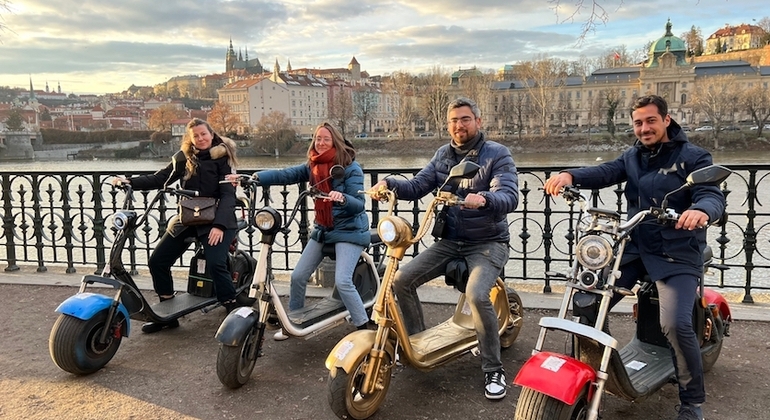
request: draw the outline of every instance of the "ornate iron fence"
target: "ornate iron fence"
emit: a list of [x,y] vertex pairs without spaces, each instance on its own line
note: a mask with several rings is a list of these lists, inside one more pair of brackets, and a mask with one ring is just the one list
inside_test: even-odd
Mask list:
[[[104,267],[114,235],[109,217],[123,202],[123,193],[110,185],[108,171],[52,172],[1,173],[3,229],[0,233],[0,246],[7,271],[17,271],[19,263],[35,264],[39,272],[46,272],[48,265],[64,265],[69,274],[81,269],[99,271]],[[707,286],[742,291],[746,303],[753,302],[752,291],[770,291],[770,213],[762,211],[763,202],[770,201],[770,189],[760,187],[770,172],[770,165],[729,165],[734,173],[722,187],[727,198],[729,219],[726,225],[708,230],[708,241],[720,263],[730,268],[707,278]],[[520,201],[518,208],[509,218],[511,256],[504,272],[506,281],[542,284],[543,291],[550,291],[552,280],[544,274],[548,271],[568,271],[577,234],[574,216],[577,209],[568,207],[563,200],[544,196],[541,190],[544,181],[553,173],[564,168],[531,167],[519,169]],[[127,264],[133,271],[145,265],[154,245],[163,233],[167,221],[176,212],[176,205],[166,197],[151,214],[124,252]],[[303,202],[289,233],[282,236],[276,245],[272,261],[275,270],[291,271],[307,239],[311,223],[312,202]],[[264,189],[260,201],[274,207],[287,217],[304,185]],[[593,205],[625,212],[622,185],[592,192]],[[396,211],[416,226],[423,215],[427,199],[413,202],[400,202]],[[368,186],[387,176],[413,177],[420,169],[401,169],[383,170],[367,169]],[[259,239],[257,231],[251,227],[239,233],[239,243],[247,249],[255,249]],[[369,202],[367,208],[373,228],[387,210],[377,202]],[[144,208],[153,192],[135,192],[135,208]],[[427,237],[422,243],[415,245],[406,256],[413,257],[433,241]],[[191,251],[179,263],[181,267],[191,255]]]

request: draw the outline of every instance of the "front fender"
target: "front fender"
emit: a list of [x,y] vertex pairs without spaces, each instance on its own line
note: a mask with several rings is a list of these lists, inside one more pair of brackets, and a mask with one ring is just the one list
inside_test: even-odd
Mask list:
[[[376,331],[370,330],[359,330],[349,334],[337,343],[326,358],[325,365],[332,375],[336,375],[336,368],[342,368],[345,372],[350,373],[355,367],[357,361],[371,351],[375,341]],[[391,341],[388,340],[385,351],[391,356],[391,360],[395,360],[395,351]]]
[[229,346],[237,347],[241,345],[248,332],[259,320],[259,310],[251,307],[241,307],[228,314],[218,329],[215,335],[215,339],[224,345]]
[[726,322],[732,320],[731,312],[727,301],[722,295],[717,292],[713,290],[708,288],[704,288],[704,296],[707,304],[714,304],[718,307],[723,320]]
[[[86,292],[78,293],[68,298],[64,301],[56,308],[55,312],[71,316],[83,320],[88,320],[103,310],[109,309],[113,302],[112,298],[101,294]],[[125,332],[124,336],[128,337],[130,332],[130,317],[127,310],[123,304],[118,302],[118,310],[124,317],[125,321]]]
[[[520,369],[513,383],[520,386],[527,387],[558,400],[568,405],[573,405],[582,391],[587,385],[595,382],[596,378],[595,372],[589,365],[560,353],[540,352],[533,355]],[[589,401],[592,396],[588,395]]]

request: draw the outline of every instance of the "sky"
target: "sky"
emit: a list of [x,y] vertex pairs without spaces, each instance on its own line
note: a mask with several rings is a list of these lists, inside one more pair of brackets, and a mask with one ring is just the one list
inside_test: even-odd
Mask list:
[[247,52],[250,59],[257,57],[266,69],[271,71],[276,59],[283,70],[289,61],[293,68],[345,68],[354,56],[369,75],[384,75],[398,70],[419,74],[437,66],[449,71],[473,67],[492,69],[545,56],[575,61],[581,54],[592,59],[622,46],[631,52],[664,35],[666,20],[671,19],[674,34],[679,36],[694,26],[700,28],[704,38],[725,25],[751,24],[766,16],[766,0],[596,0],[608,16],[581,40],[581,29],[591,13],[591,0],[420,0],[416,1],[330,0],[55,0],[0,0],[10,10],[0,7],[0,23],[6,27],[0,34],[0,86],[28,88],[30,77],[36,90],[44,89],[46,81],[53,91],[60,84],[63,93],[109,93],[125,91],[130,85],[153,86],[175,76],[223,73],[225,54],[231,38],[235,51]]

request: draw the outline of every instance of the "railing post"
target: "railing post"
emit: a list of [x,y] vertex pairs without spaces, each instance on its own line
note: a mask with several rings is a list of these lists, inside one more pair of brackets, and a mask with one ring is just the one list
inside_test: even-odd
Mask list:
[[755,303],[751,294],[751,288],[752,272],[754,267],[753,256],[756,249],[756,233],[754,225],[756,216],[755,203],[757,199],[756,170],[753,169],[749,171],[749,179],[747,187],[747,203],[748,207],[746,228],[744,236],[744,247],[746,258],[745,264],[746,276],[744,291],[743,303]]
[[10,174],[4,173],[2,176],[2,189],[3,211],[3,235],[5,239],[6,256],[8,265],[3,271],[10,272],[18,271],[20,269],[17,265],[15,243],[15,231],[12,200]]

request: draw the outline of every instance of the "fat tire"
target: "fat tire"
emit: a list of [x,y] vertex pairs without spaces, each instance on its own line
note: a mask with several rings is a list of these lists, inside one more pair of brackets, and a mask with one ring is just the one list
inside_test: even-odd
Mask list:
[[[506,287],[506,291],[508,302],[509,312],[509,316],[514,318],[517,317],[521,317],[523,323],[524,309],[521,298],[515,290],[509,287]],[[503,333],[500,338],[500,342],[501,348],[506,349],[512,346],[520,333],[522,325],[517,326],[512,324],[510,324]],[[511,322],[510,318],[507,322]]]
[[704,343],[702,347],[710,346],[710,348],[704,352],[701,353],[703,373],[710,371],[716,363],[721,353],[724,337],[724,323],[720,313],[714,320],[714,324],[712,334],[712,338],[708,342]]
[[[53,326],[49,338],[49,353],[54,363],[63,370],[76,375],[85,375],[93,373],[104,367],[113,357],[119,348],[122,338],[122,331],[116,336],[108,332],[108,345],[99,345],[95,342],[106,325],[108,311],[105,309],[98,313],[88,320],[84,320],[65,314],[60,314]],[[119,316],[119,325],[126,321]]]
[[520,394],[516,405],[515,420],[585,420],[587,417],[587,410],[586,391],[582,392],[573,405],[568,405],[547,395],[528,387],[523,387]]
[[384,370],[380,375],[381,387],[371,395],[363,396],[357,391],[363,376],[364,366],[369,357],[367,353],[356,362],[350,375],[341,368],[336,368],[336,376],[330,374],[328,384],[328,401],[333,412],[341,419],[352,418],[358,420],[367,419],[377,411],[384,401],[387,394],[391,378],[392,363],[388,354],[384,356],[383,364]]
[[222,384],[231,389],[238,389],[249,381],[256,363],[256,360],[259,356],[259,349],[254,354],[254,359],[249,359],[248,355],[251,349],[251,346],[258,345],[256,337],[258,336],[254,328],[250,328],[247,335],[244,338],[240,346],[226,346],[220,342],[217,357],[217,376]]

